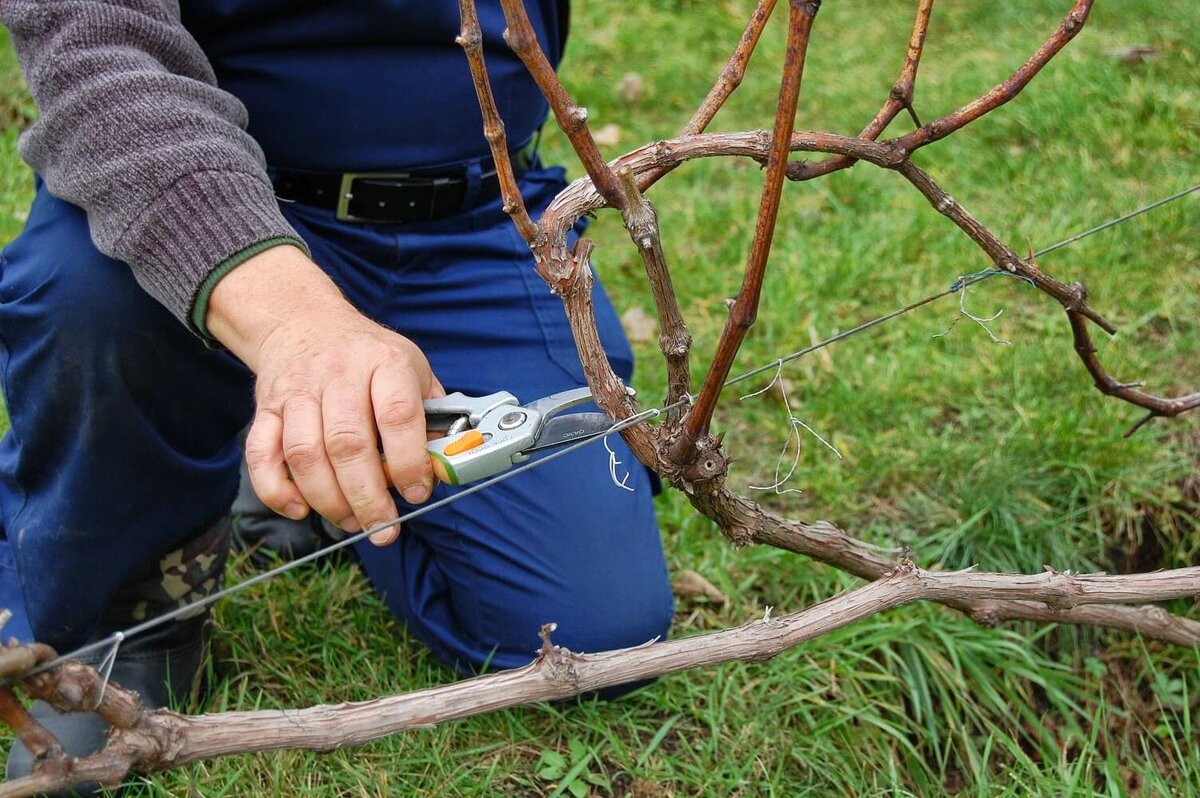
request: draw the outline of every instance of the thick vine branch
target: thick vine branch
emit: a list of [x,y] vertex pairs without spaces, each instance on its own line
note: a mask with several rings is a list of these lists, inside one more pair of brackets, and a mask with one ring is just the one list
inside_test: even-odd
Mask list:
[[[45,758],[32,776],[0,785],[0,798],[14,798],[65,787],[75,780],[115,784],[131,770],[147,773],[234,754],[290,749],[329,751],[360,744],[387,735],[537,701],[560,700],[607,687],[731,661],[763,661],[801,643],[889,609],[918,600],[1039,602],[1048,608],[1135,601],[1164,601],[1200,593],[1200,567],[1131,576],[1047,572],[1033,575],[924,571],[906,562],[890,569],[878,580],[795,613],[753,621],[739,627],[691,637],[595,654],[578,654],[551,644],[552,623],[544,627],[542,653],[528,666],[416,692],[364,702],[319,706],[298,710],[265,710],[186,716],[164,710],[139,710],[115,727],[104,750],[84,759]],[[89,696],[98,674],[87,666],[71,662],[44,676],[59,691],[56,697],[39,688],[36,693],[62,703],[68,695]],[[115,703],[137,702],[133,694],[109,684]]]
[[[630,396],[624,383],[613,369],[598,331],[592,298],[593,275],[589,260],[594,245],[590,240],[581,238],[564,262],[569,268],[569,278],[553,280],[554,291],[562,298],[584,374],[596,404],[618,422],[630,418],[638,412],[637,401]],[[662,427],[639,423],[622,429],[621,435],[640,462],[661,473],[671,466],[664,456],[665,448],[662,444]]]
[[[522,60],[542,91],[560,127],[568,137],[588,175],[609,204],[620,209],[630,236],[642,256],[660,320],[660,347],[668,363],[668,403],[672,408],[670,420],[676,423],[683,411],[680,399],[690,395],[690,370],[688,360],[691,338],[678,307],[662,247],[657,212],[642,195],[632,174],[622,177],[605,162],[586,124],[587,111],[573,102],[538,42],[521,0],[504,0],[502,4],[508,26],[505,36],[510,46]],[[563,296],[578,289],[578,265],[572,268],[563,248],[558,259],[538,245],[535,232],[521,231],[541,265],[557,262],[557,267],[544,273]],[[483,98],[482,84],[490,100],[491,90],[480,60],[480,68],[473,67],[478,91]],[[474,0],[461,0],[465,30],[468,18],[467,6],[474,17]],[[622,405],[630,406],[628,398]]]
[[[715,520],[727,534],[740,543],[760,543],[802,554],[867,580],[873,580],[890,571],[898,554],[855,538],[825,520],[809,523],[782,518],[765,510],[753,502],[729,492],[723,487],[713,486],[710,490],[699,493],[692,502],[711,505],[700,510],[706,514],[716,513]],[[1200,622],[1173,614],[1159,607],[1108,606],[1094,607],[1077,606],[1069,609],[1053,609],[1041,604],[1019,600],[1002,601],[972,598],[963,599],[947,598],[942,603],[986,626],[1018,620],[1104,627],[1174,644],[1191,647],[1200,643]]]

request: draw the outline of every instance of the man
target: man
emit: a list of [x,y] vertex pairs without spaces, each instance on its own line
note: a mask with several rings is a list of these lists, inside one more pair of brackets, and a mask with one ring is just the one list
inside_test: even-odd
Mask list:
[[[20,144],[40,178],[26,229],[3,253],[0,298],[3,381],[13,426],[0,447],[0,599],[19,613],[9,630],[68,650],[217,589],[228,544],[227,510],[238,482],[238,432],[253,418],[244,453],[255,490],[268,506],[291,519],[316,512],[350,533],[397,517],[394,487],[409,505],[444,493],[429,471],[421,400],[457,390],[476,395],[507,389],[526,401],[584,383],[561,306],[535,274],[529,254],[503,213],[465,58],[457,46],[458,8],[453,0],[374,0],[344,4],[293,0],[3,0],[0,19],[9,29],[41,115]],[[446,507],[402,529],[387,529],[356,550],[364,570],[393,613],[443,661],[462,672],[528,663],[541,622],[558,621],[557,642],[582,651],[633,645],[666,632],[672,605],[645,472],[634,473],[631,494],[610,484],[603,449],[585,450]],[[527,203],[536,215],[563,186],[563,171],[542,166],[531,146],[547,108],[517,59],[502,45],[503,18],[495,1],[479,3],[489,68]],[[185,696],[202,655],[204,613],[121,644],[112,678],[157,705]],[[75,755],[101,745],[104,726],[94,715],[62,717],[34,707]],[[567,3],[539,0],[527,4],[542,43],[556,64],[565,39]],[[597,293],[597,316],[614,362],[628,380],[633,362],[610,302]],[[9,757],[10,778],[32,767],[19,744]]]

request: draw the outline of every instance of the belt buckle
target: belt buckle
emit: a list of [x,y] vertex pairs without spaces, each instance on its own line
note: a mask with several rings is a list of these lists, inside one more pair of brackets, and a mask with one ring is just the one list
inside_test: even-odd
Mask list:
[[349,214],[349,205],[353,198],[353,184],[355,180],[362,178],[403,180],[410,179],[412,175],[406,172],[349,172],[341,174],[335,217],[338,221],[347,222],[370,222],[371,220]]

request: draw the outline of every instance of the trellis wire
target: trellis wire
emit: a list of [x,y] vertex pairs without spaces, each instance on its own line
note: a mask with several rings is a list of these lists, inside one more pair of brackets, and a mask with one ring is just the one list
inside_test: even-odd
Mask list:
[[[523,464],[443,498],[331,544],[324,548],[247,579],[208,596],[87,644],[35,667],[22,678],[42,673],[69,661],[100,651],[114,651],[125,640],[182,617],[198,609],[207,607],[230,595],[262,583],[366,539],[373,534],[414,519],[506,480],[600,441],[605,441],[609,435],[656,417],[669,410],[695,400],[690,395],[669,405],[644,411],[614,423],[606,433],[571,444],[536,460]],[[959,277],[948,289],[930,295],[895,311],[883,315],[727,380],[722,387],[728,387],[790,362],[839,341],[844,340],[998,274],[1008,274],[995,269]],[[1033,253],[1032,258],[1042,256],[1186,196],[1200,189],[1198,184],[1072,236]],[[1,682],[2,687],[11,685],[18,677],[11,677]]]
[[[899,309],[867,321],[855,327],[772,361],[727,381],[725,387],[735,384],[852,336],[917,309],[969,286],[981,282],[999,274],[1011,274],[1000,270],[990,269],[957,278],[948,289],[925,297]],[[1033,253],[1031,258],[1037,258],[1129,220],[1200,190],[1200,183],[1072,236]]]

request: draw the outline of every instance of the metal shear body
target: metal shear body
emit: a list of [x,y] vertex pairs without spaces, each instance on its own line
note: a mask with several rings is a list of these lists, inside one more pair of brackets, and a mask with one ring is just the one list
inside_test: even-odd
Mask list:
[[429,442],[426,447],[431,457],[435,474],[443,482],[459,485],[490,477],[526,460],[536,451],[607,433],[613,422],[606,414],[594,412],[558,415],[564,411],[592,400],[591,390],[585,387],[561,392],[521,405],[513,394],[503,391],[475,398],[459,392],[423,402],[427,428],[432,431],[445,431],[447,436]]

